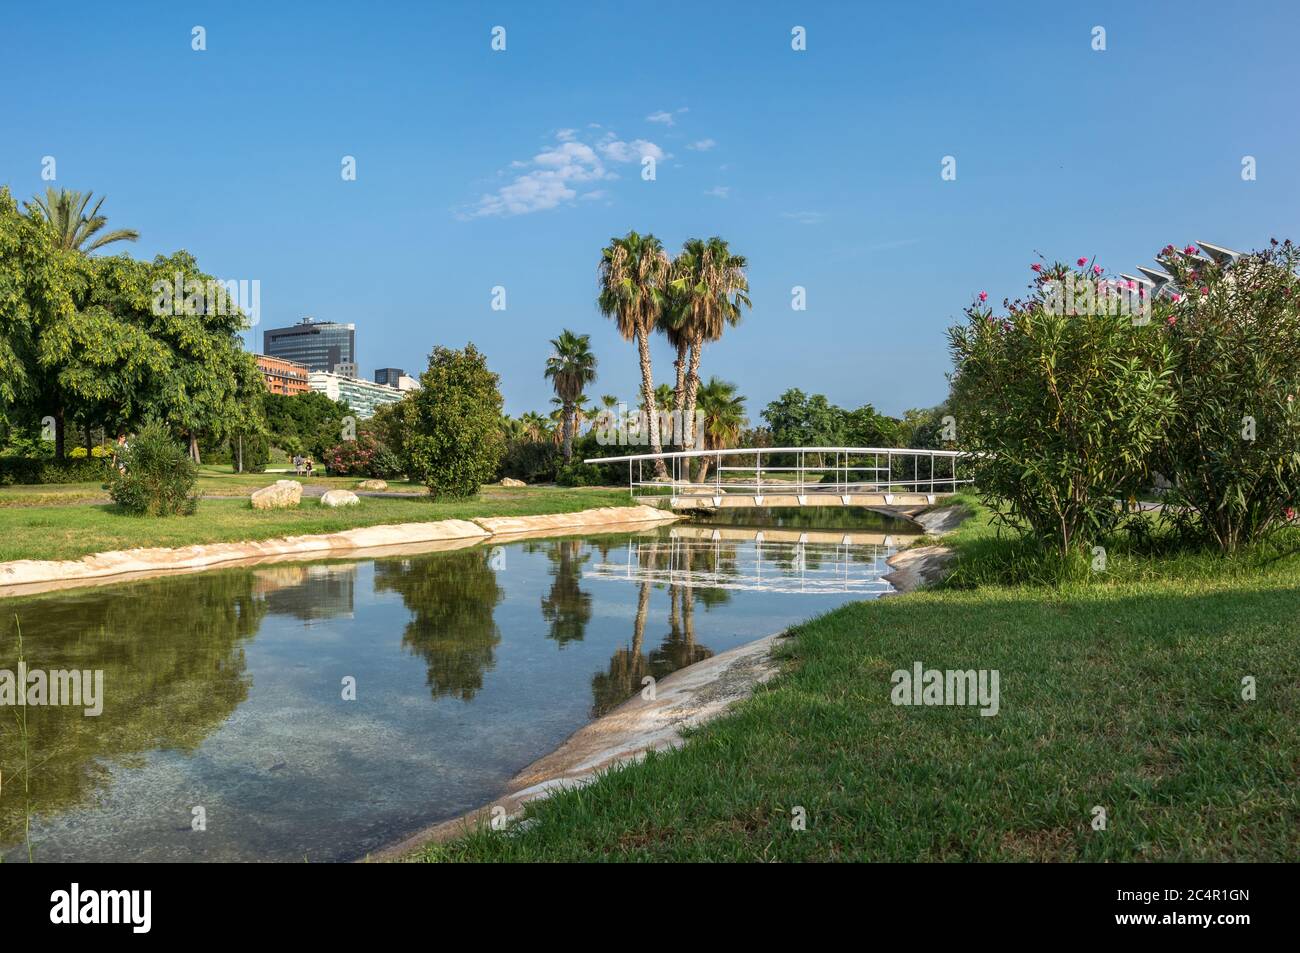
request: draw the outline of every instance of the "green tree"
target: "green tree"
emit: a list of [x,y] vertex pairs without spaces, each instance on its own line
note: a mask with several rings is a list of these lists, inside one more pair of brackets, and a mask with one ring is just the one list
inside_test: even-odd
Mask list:
[[[659,240],[650,234],[643,236],[631,230],[624,238],[611,238],[610,245],[603,249],[599,270],[598,306],[602,314],[614,320],[619,333],[626,340],[636,340],[641,372],[641,398],[649,423],[651,451],[657,454],[662,451],[658,428],[654,424],[657,414],[649,339],[659,324],[664,305],[670,269],[670,263]],[[658,457],[655,461],[656,477],[667,478],[667,469]]]
[[[963,410],[956,423],[960,446],[974,454],[970,459],[977,488],[1000,521],[1032,532],[1035,538],[1063,556],[1112,529],[1123,514],[1115,498],[1126,499],[1146,482],[1152,457],[1169,430],[1176,404],[1172,354],[1157,325],[1135,326],[1130,314],[1074,314],[1049,303],[1050,297],[1040,293],[1027,302],[1014,304],[1003,318],[977,303],[966,310],[966,322],[948,330],[954,364],[953,401]],[[1060,264],[1044,272],[1040,281],[1064,282],[1071,272]],[[1081,271],[1072,278],[1078,285],[1095,279]]]
[[430,354],[428,367],[421,377],[421,389],[406,398],[411,402],[407,414],[408,434],[404,442],[412,475],[428,487],[431,495],[454,500],[476,496],[481,485],[493,478],[504,449],[504,439],[499,423],[503,405],[498,376],[489,370],[485,358],[471,343],[463,351],[436,346]]
[[88,214],[86,209],[94,194],[51,187],[47,188],[45,197],[36,196],[26,204],[29,215],[43,219],[53,227],[60,247],[65,250],[89,253],[110,244],[121,241],[136,241],[140,233],[131,229],[119,229],[99,234],[107,224],[107,217],[99,213],[105,198],[100,199]]
[[550,341],[555,352],[546,360],[545,377],[551,381],[561,405],[563,421],[563,452],[566,465],[571,460],[573,439],[577,423],[575,416],[584,387],[596,380],[596,358],[590,349],[590,335],[577,335],[565,328],[557,338]]
[[1202,255],[1166,249],[1161,261],[1186,292],[1157,321],[1174,352],[1179,411],[1158,464],[1162,473],[1173,479],[1165,514],[1195,535],[1230,553],[1288,522],[1287,510],[1300,505],[1300,293],[1300,249],[1289,241],[1232,261],[1212,262]]

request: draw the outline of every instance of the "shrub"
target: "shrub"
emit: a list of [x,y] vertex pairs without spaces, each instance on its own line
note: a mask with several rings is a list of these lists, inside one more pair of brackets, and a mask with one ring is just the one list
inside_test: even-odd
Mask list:
[[404,466],[397,454],[381,441],[373,429],[366,427],[368,421],[363,423],[354,440],[344,441],[328,450],[323,458],[328,472],[333,475],[361,476],[387,480],[404,474]]
[[103,458],[83,458],[78,460],[70,459],[60,462],[50,458],[0,457],[0,485],[29,484],[57,484],[91,482],[103,482],[108,478],[111,468],[108,460]]
[[125,469],[114,469],[109,481],[110,497],[130,514],[156,516],[193,514],[197,506],[197,495],[194,490],[198,472],[184,445],[176,440],[162,423],[152,419],[146,423],[129,443],[119,461]]
[[556,478],[557,470],[561,463],[562,453],[561,449],[550,441],[512,440],[507,443],[499,466],[498,477],[509,477],[531,483],[553,482]]
[[1180,254],[1170,246],[1163,253],[1162,262],[1185,291],[1166,316],[1164,324],[1175,358],[1175,378],[1178,390],[1178,421],[1171,429],[1159,469],[1174,481],[1165,513],[1187,531],[1230,552],[1284,524],[1286,510],[1300,504],[1300,282],[1295,273],[1300,261],[1300,250],[1289,241],[1269,249],[1246,256],[1224,266],[1208,263],[1190,247]]
[[421,388],[405,399],[411,402],[404,413],[407,435],[404,444],[412,475],[427,486],[431,495],[453,499],[469,498],[477,494],[481,485],[495,475],[505,444],[500,424],[503,401],[498,387],[499,377],[488,369],[484,356],[470,343],[463,351],[436,346],[431,353],[427,370],[421,376]]
[[1029,301],[1006,303],[1007,314],[999,319],[979,302],[966,309],[967,322],[948,330],[954,363],[953,398],[959,446],[976,454],[972,460],[977,487],[999,522],[1025,528],[1062,554],[1110,530],[1124,512],[1117,501],[1136,493],[1149,473],[1148,462],[1167,433],[1175,406],[1171,353],[1158,324],[1136,325],[1130,314],[1077,314],[1048,300],[1046,281],[1090,281],[1090,276],[1057,265],[1043,273]]

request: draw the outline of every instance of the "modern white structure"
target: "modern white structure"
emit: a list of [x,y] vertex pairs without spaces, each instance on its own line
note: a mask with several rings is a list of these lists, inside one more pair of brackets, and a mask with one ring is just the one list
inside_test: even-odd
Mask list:
[[371,418],[381,405],[399,402],[407,391],[359,378],[324,372],[311,372],[308,377],[308,385],[311,390],[322,393],[333,400],[345,402],[359,419]]

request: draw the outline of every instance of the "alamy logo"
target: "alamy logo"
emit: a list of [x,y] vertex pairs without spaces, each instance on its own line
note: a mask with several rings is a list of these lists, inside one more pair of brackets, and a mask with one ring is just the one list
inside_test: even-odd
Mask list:
[[56,706],[84,707],[84,715],[95,718],[102,713],[104,671],[100,670],[52,670],[28,669],[25,663],[20,661],[16,672],[0,668],[0,706]]
[[75,881],[69,891],[59,890],[52,893],[50,919],[52,924],[130,924],[136,934],[149,933],[151,926],[151,890],[93,890],[83,891]]
[[[620,403],[616,409],[603,410],[595,417],[594,428],[598,444],[602,446],[647,446],[651,444],[651,433],[650,422],[644,410],[630,413],[626,404]],[[698,409],[694,416],[694,426],[689,433],[686,427],[687,420],[681,411],[660,410],[655,414],[662,447],[677,446],[692,450],[702,446],[705,432],[706,414]]]
[[980,706],[980,715],[985,716],[997,716],[1000,705],[1000,672],[996,670],[950,670],[924,669],[921,661],[915,661],[912,670],[895,670],[891,676],[891,700],[894,705],[919,705]]
[[1150,323],[1152,312],[1151,295],[1147,287],[1134,281],[1099,278],[1078,278],[1071,273],[1063,280],[1053,278],[1041,282],[1045,308],[1056,316],[1131,316],[1133,325],[1144,325]]
[[260,279],[201,280],[187,279],[178,271],[171,282],[160,278],[151,285],[153,293],[152,312],[155,316],[203,315],[222,316],[232,315],[237,308],[249,318],[250,326],[256,326],[260,320]]

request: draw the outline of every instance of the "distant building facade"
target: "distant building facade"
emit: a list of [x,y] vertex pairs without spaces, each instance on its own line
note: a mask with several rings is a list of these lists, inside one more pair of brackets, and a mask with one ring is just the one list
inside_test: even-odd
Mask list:
[[267,356],[279,358],[305,365],[313,372],[334,372],[339,365],[351,365],[355,374],[356,359],[355,324],[320,321],[307,317],[297,324],[282,328],[264,330],[264,352]]
[[323,372],[310,372],[308,382],[311,390],[322,393],[333,400],[345,402],[359,419],[367,419],[373,416],[377,409],[384,404],[400,402],[404,395],[404,390],[358,378]]
[[276,394],[293,395],[306,393],[310,390],[309,381],[310,370],[308,366],[288,360],[263,354],[255,354],[255,359],[259,370],[263,375],[268,392]]
[[375,371],[375,382],[399,389],[403,391],[409,391],[419,389],[419,382],[408,375],[401,368],[380,368]]

